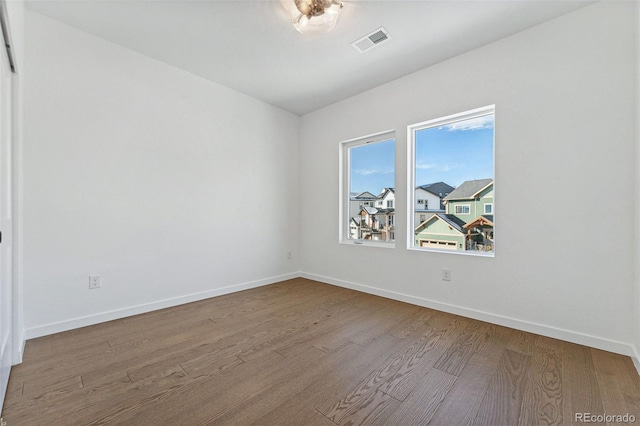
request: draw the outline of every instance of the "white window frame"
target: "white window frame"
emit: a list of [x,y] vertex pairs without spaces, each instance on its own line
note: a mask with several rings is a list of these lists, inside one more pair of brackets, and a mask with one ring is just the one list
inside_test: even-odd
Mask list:
[[[493,203],[484,203],[483,208],[483,214],[486,215],[493,214]],[[491,211],[489,212],[487,212],[487,206],[490,206]]]
[[[387,141],[392,139],[396,142],[395,130],[387,130],[381,132],[340,142],[339,151],[340,171],[339,184],[340,186],[339,191],[340,195],[339,204],[339,242],[343,244],[369,246],[387,248],[395,248],[395,240],[389,241],[350,239],[349,219],[350,187],[350,166],[349,149],[367,144]],[[394,176],[396,169],[394,163]],[[396,186],[394,181],[394,187]]]
[[[495,258],[495,250],[490,253],[450,250],[442,250],[420,247],[415,244],[415,227],[421,223],[416,223],[415,212],[416,201],[415,190],[416,186],[415,165],[415,136],[416,132],[428,128],[443,126],[457,122],[493,114],[495,119],[495,104],[430,120],[414,124],[407,126],[407,193],[407,249],[425,252],[433,252]],[[494,178],[495,183],[495,129],[494,131],[493,152]]]
[[[454,206],[454,212],[451,214],[458,215],[470,215],[471,213],[471,208],[470,204],[460,204]],[[457,211],[458,208],[466,208],[467,212],[466,213]]]

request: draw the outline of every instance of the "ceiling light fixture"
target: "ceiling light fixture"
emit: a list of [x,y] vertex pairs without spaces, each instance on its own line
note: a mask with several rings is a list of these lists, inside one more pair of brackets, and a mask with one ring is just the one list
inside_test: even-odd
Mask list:
[[297,10],[292,22],[294,26],[301,34],[318,33],[325,33],[331,31],[335,26],[339,14],[343,6],[342,2],[335,0],[294,0]]

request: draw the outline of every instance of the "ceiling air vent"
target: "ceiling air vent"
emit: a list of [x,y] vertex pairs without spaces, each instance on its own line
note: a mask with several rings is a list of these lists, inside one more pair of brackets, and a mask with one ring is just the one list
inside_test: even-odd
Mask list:
[[369,34],[355,41],[351,44],[355,49],[362,53],[369,50],[382,43],[390,39],[391,37],[387,31],[382,27]]

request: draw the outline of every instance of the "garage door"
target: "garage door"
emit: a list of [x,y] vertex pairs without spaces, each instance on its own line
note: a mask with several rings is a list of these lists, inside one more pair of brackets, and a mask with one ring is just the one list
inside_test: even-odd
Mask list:
[[448,241],[426,240],[420,240],[420,247],[429,248],[441,249],[448,250],[456,250],[458,244],[454,241]]

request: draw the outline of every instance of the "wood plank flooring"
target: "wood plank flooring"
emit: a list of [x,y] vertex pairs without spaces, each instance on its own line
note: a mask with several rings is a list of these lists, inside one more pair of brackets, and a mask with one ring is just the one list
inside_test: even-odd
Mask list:
[[393,425],[550,425],[573,424],[577,413],[634,415],[640,424],[640,380],[630,358],[304,279],[297,279],[27,341],[23,364],[13,367],[1,419],[8,425],[87,425],[110,424],[141,425]]

